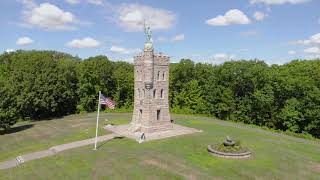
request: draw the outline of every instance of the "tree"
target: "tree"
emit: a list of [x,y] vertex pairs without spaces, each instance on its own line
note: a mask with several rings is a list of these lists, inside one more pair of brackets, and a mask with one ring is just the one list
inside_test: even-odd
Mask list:
[[252,98],[252,106],[251,119],[255,120],[254,121],[254,124],[261,125],[266,125],[269,127],[276,127],[276,125],[273,121],[274,105],[274,95],[273,91],[272,86],[268,84],[263,88],[261,90],[257,90],[253,93]]
[[178,96],[180,100],[183,99],[183,107],[180,108],[185,108],[189,110],[194,113],[201,113],[205,114],[205,102],[203,97],[203,93],[202,89],[199,85],[198,81],[196,80],[191,80],[190,82],[186,84],[182,91]]
[[113,80],[115,83],[115,87],[116,87],[112,93],[115,102],[117,102],[117,107],[131,108],[133,103],[133,99],[134,87],[133,88],[134,82],[134,70],[133,65],[126,62],[115,62],[114,65]]
[[[265,62],[258,60],[246,60],[226,62],[219,65],[196,63],[189,59],[183,59],[178,63],[170,63],[170,84],[169,99],[171,110],[193,113],[210,114],[222,119],[239,121],[282,130],[287,130],[299,133],[309,133],[316,137],[320,137],[320,60],[295,60],[283,65],[274,65],[268,66]],[[98,91],[102,91],[105,96],[112,97],[117,103],[117,107],[130,109],[133,105],[134,87],[134,65],[124,62],[113,62],[104,56],[97,56],[82,60],[67,54],[53,51],[19,51],[11,53],[0,54],[0,128],[9,128],[20,118],[28,118],[37,119],[60,116],[76,112],[89,111],[95,111],[97,106]]]
[[113,91],[115,88],[115,84],[112,78],[113,74],[113,64],[107,57],[103,56],[95,56],[97,57],[92,57],[85,60],[79,64],[77,68],[78,86],[77,93],[80,99],[77,107],[78,111],[86,111],[91,112],[95,110],[97,106],[98,92],[100,91],[107,96],[111,96]]
[[184,86],[184,85],[196,77],[193,76],[195,75],[194,68],[194,64],[191,60],[187,59],[182,59],[179,63],[170,65],[170,82],[169,87],[170,85],[169,94],[169,98],[171,103],[171,107],[173,107],[174,96],[180,93],[182,92],[180,92]]
[[15,96],[12,92],[12,91],[5,83],[2,78],[2,80],[0,80],[0,100],[1,98],[0,105],[0,129],[2,129],[6,130],[16,123],[19,116],[16,107],[16,101]]
[[30,117],[34,119],[59,116],[74,112],[77,102],[74,95],[75,81],[76,77],[74,71],[75,65],[71,65],[77,62],[74,58],[65,54],[52,51],[17,51],[17,52],[4,55],[0,57],[0,63],[6,67],[2,75],[6,78],[6,82],[10,82],[7,87],[12,90],[12,94],[14,94],[16,103],[15,107],[21,117]]
[[304,128],[304,132],[305,131],[317,137],[320,137],[320,89],[316,87],[314,87],[314,89],[308,92],[306,96],[303,100],[304,105],[303,110],[304,117],[305,119],[305,123],[303,124]]
[[215,83],[212,83],[208,85],[209,87],[206,92],[206,98],[208,107],[208,111],[212,114],[221,119],[230,119],[230,117],[234,110],[235,106],[234,98],[232,90],[223,86],[214,84]]
[[303,115],[301,112],[301,103],[295,98],[293,98],[286,101],[285,106],[281,111],[278,117],[281,121],[282,122],[285,129],[285,130],[287,129],[293,132],[301,132],[302,129],[301,129],[300,125],[301,123],[304,119]]

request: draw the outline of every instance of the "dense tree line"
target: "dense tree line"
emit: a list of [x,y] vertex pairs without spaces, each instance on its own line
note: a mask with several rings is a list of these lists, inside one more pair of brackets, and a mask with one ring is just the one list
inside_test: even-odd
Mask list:
[[96,110],[97,106],[97,95],[100,90],[104,94],[113,98],[117,103],[118,107],[129,109],[132,105],[133,93],[133,65],[125,62],[113,62],[104,56],[91,57],[84,60],[63,53],[52,51],[18,51],[11,53],[5,53],[0,56],[0,129],[6,129],[13,125],[20,119],[39,119],[57,117],[73,113],[85,112],[90,112]]
[[[179,63],[171,64],[170,69],[170,101],[171,111],[212,115],[225,120],[231,120],[299,133],[308,133],[320,138],[320,61],[295,60],[287,64],[269,66],[265,62],[257,60],[225,62],[224,64],[218,65],[195,63],[191,60],[183,59]],[[5,129],[15,124],[18,119],[37,119],[61,116],[72,113],[76,113],[85,111],[90,112],[96,110],[98,90],[101,90],[104,94],[113,98],[117,103],[118,108],[132,109],[133,99],[133,65],[125,62],[114,62],[103,56],[92,57],[82,60],[67,54],[51,51],[19,51],[12,53],[5,53],[0,56],[0,127]]]
[[171,70],[170,98],[171,106],[174,110],[180,110],[195,113],[201,113],[213,115],[221,119],[240,121],[245,123],[258,125],[286,131],[287,130],[297,133],[309,133],[316,137],[320,137],[320,60],[309,61],[305,60],[296,60],[284,65],[275,65],[269,66],[262,61],[257,60],[226,62],[221,65],[214,66],[206,64],[195,64],[190,60],[181,60],[180,63],[172,65]]

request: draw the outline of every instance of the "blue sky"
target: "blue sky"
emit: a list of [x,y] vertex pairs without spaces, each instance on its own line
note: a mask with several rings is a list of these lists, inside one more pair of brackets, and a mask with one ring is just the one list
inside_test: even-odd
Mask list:
[[225,1],[217,0],[166,0],[156,1],[138,0],[132,1],[104,0],[1,0],[0,5],[1,39],[0,52],[11,51],[19,49],[55,50],[69,53],[83,58],[103,54],[114,60],[120,60],[132,61],[132,57],[141,51],[145,39],[142,30],[142,23],[144,19],[152,27],[155,50],[171,56],[171,61],[176,62],[183,58],[190,58],[198,62],[205,62],[217,64],[233,59],[248,59],[259,58],[271,64],[275,63],[281,64],[296,58],[305,58],[310,59],[320,57],[320,0],[229,0]]

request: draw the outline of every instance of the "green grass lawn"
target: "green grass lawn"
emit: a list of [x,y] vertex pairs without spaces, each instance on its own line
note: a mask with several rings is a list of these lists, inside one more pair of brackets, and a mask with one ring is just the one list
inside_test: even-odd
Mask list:
[[[202,133],[182,136],[139,144],[131,139],[115,139],[103,144],[98,151],[93,151],[91,146],[68,150],[53,156],[28,162],[18,167],[6,170],[0,170],[0,179],[104,179],[291,179],[320,179],[320,143],[316,141],[301,139],[280,134],[245,125],[211,119],[204,117],[177,115],[173,115],[176,123],[195,128],[202,129]],[[0,136],[0,160],[7,160],[23,153],[45,149],[51,146],[82,139],[94,137],[95,121],[95,113],[68,116],[63,118],[36,122],[32,122],[33,126],[27,129],[17,132]],[[244,160],[237,160],[223,159],[212,156],[206,150],[207,145],[223,141],[226,135],[240,139],[243,145],[252,150],[254,154],[252,158]],[[129,122],[131,118],[130,113],[113,113],[109,114],[101,114],[100,124],[103,125],[106,117],[116,124],[121,124]],[[100,135],[109,133],[101,129]]]

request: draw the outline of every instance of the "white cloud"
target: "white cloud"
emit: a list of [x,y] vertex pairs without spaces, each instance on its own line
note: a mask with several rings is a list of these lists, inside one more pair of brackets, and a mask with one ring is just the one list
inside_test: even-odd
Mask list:
[[32,0],[21,0],[21,2],[25,7],[29,9],[32,8],[36,7],[38,5]]
[[310,37],[311,44],[312,43],[320,44],[320,33],[316,34]]
[[296,53],[296,51],[292,50],[288,51],[288,54],[291,55],[295,55]]
[[177,35],[174,37],[172,39],[173,42],[178,41],[183,41],[185,39],[185,35],[184,34],[181,34]]
[[235,55],[233,55],[222,53],[218,53],[214,55],[213,58],[213,63],[215,64],[219,64],[223,63],[227,61],[233,60],[235,59]]
[[235,24],[250,24],[251,22],[249,18],[241,11],[237,9],[232,9],[225,13],[225,15],[220,15],[214,18],[210,19],[207,20],[206,23],[207,24],[211,26],[223,26]]
[[80,3],[80,0],[66,0],[67,3],[72,4],[76,4]]
[[160,36],[162,37],[158,37],[157,40],[157,41],[162,42],[168,42],[170,40],[166,37]]
[[13,49],[6,49],[5,51],[6,53],[10,53],[16,51]]
[[103,0],[87,0],[87,2],[93,4],[98,5],[102,5],[103,4]]
[[266,5],[279,5],[287,3],[291,4],[295,4],[304,3],[312,0],[250,0],[251,5],[252,4],[255,4],[262,3]]
[[313,55],[309,55],[304,58],[312,60],[315,59],[320,59],[320,54],[311,54]]
[[51,30],[71,30],[76,28],[72,25],[76,22],[76,19],[74,15],[70,12],[65,11],[54,5],[49,3],[43,3],[39,5],[32,4],[34,5],[32,6],[27,5],[29,4],[25,4],[27,9],[23,12],[24,16],[24,20],[26,24],[30,26],[34,26],[38,27],[42,29]]
[[22,38],[18,38],[18,40],[16,42],[17,45],[28,45],[33,43],[34,42],[31,38],[27,37],[20,37]]
[[177,35],[176,35],[170,38],[171,37],[164,37],[162,36],[157,38],[158,43],[159,42],[164,42],[162,43],[167,42],[174,42],[181,41],[185,40],[185,35],[183,34],[179,34]]
[[294,42],[294,44],[310,45],[313,44],[320,44],[320,33],[316,33],[318,34],[312,35],[309,39],[303,40],[299,40]]
[[307,45],[311,44],[311,41],[309,40],[300,40],[296,41],[292,43],[295,44]]
[[242,48],[242,49],[237,50],[240,52],[248,52],[250,50],[246,48]]
[[139,49],[134,49],[126,48],[118,46],[112,46],[110,49],[110,51],[114,53],[125,54],[132,54],[141,52],[141,50]]
[[247,30],[249,31],[245,31],[240,33],[242,36],[246,36],[250,37],[251,36],[255,36],[259,34],[258,31],[254,30]]
[[258,11],[256,11],[253,16],[254,16],[254,17],[257,21],[261,21],[265,19],[264,18],[266,17],[266,14],[262,12]]
[[[103,4],[103,0],[84,0],[88,3],[98,5],[102,5]],[[74,5],[74,4],[78,4],[82,1],[80,0],[66,0],[67,3]]]
[[79,39],[75,39],[67,43],[66,44],[67,47],[74,48],[95,48],[99,46],[100,46],[100,42],[90,37],[85,37],[87,38]]
[[320,54],[320,48],[318,47],[310,47],[312,48],[308,48],[304,50],[305,53],[310,54]]
[[142,31],[143,29],[143,23],[145,19],[146,23],[146,24],[150,26],[152,30],[163,30],[171,28],[175,23],[176,21],[176,16],[173,12],[166,10],[138,4],[122,4],[121,6],[117,8],[115,16],[115,21],[126,31]]

